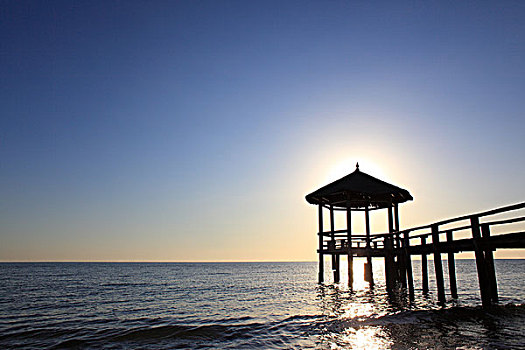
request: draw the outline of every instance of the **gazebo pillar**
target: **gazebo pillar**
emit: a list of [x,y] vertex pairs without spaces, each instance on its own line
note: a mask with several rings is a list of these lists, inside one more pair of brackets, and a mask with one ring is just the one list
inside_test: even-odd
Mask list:
[[365,209],[365,215],[366,237],[366,243],[367,259],[367,263],[365,264],[364,275],[365,273],[364,279],[369,282],[370,286],[374,286],[373,271],[371,251],[370,222],[369,212],[369,208],[368,205]]
[[347,224],[347,231],[348,253],[348,283],[350,288],[354,287],[353,286],[353,265],[352,244],[352,239],[351,218],[351,211],[350,202],[347,202],[346,214]]
[[[332,267],[334,279],[334,283],[339,283],[340,279],[340,275],[339,266],[340,255],[338,254],[332,253]],[[335,228],[334,209],[332,204],[330,204],[330,212],[331,246],[334,251],[335,249]]]
[[318,279],[319,283],[323,283],[324,281],[324,264],[323,243],[323,219],[322,204],[318,204],[318,216],[319,234],[318,232],[319,238],[319,274]]

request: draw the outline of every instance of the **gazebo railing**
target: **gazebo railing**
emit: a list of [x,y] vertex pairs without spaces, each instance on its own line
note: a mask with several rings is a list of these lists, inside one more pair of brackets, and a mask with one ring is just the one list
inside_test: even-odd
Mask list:
[[[343,254],[347,254],[349,246],[348,245],[348,238],[337,238],[333,240],[323,240],[323,251],[330,252],[339,252]],[[351,249],[359,249],[367,247],[367,243],[366,236],[360,237],[352,237],[351,242],[352,244]],[[383,240],[371,240],[370,245],[370,249],[379,249],[384,248]]]

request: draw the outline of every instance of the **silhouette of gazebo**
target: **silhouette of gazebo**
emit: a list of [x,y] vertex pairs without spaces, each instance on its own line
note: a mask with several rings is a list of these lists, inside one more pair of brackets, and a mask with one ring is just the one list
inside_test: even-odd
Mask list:
[[[338,283],[340,279],[339,266],[340,255],[348,255],[348,263],[349,285],[353,285],[353,273],[352,264],[354,255],[368,257],[365,266],[365,279],[373,285],[372,264],[372,257],[377,246],[377,241],[372,245],[369,214],[371,210],[388,209],[388,221],[389,235],[385,240],[385,245],[394,244],[401,245],[398,238],[397,242],[387,238],[392,237],[399,231],[399,219],[398,204],[414,199],[408,191],[378,179],[359,170],[359,164],[356,164],[356,170],[348,175],[325,186],[307,195],[306,199],[308,203],[318,205],[319,234],[319,283],[324,282],[324,255],[329,253],[332,257],[332,267],[334,275],[334,282]],[[366,231],[364,235],[352,235],[351,211],[364,211]],[[393,286],[395,278],[394,273],[394,256],[385,256],[386,279],[387,287]],[[335,230],[334,214],[337,210],[346,212],[347,230]],[[323,232],[323,208],[328,209],[330,213],[330,231]],[[365,244],[364,248],[360,247],[361,242]]]

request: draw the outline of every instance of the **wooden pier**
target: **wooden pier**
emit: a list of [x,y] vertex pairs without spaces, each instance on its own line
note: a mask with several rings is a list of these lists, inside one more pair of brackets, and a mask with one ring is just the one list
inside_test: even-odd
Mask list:
[[[366,257],[365,270],[365,279],[372,286],[374,282],[372,263],[373,256],[383,258],[385,263],[385,283],[389,293],[400,288],[408,290],[408,295],[413,299],[414,291],[412,256],[421,256],[422,293],[429,293],[427,256],[432,254],[434,267],[438,299],[439,303],[445,303],[446,299],[442,254],[447,254],[447,258],[450,294],[452,298],[458,298],[458,288],[455,270],[455,254],[462,252],[474,252],[477,269],[482,305],[487,306],[498,302],[497,281],[493,253],[496,249],[525,248],[525,231],[521,231],[525,217],[523,213],[525,202],[478,213],[453,218],[418,227],[401,230],[399,224],[399,204],[413,199],[408,191],[382,181],[360,171],[356,164],[356,171],[307,195],[306,199],[309,203],[318,205],[319,283],[324,283],[324,257],[329,254],[332,263],[333,279],[336,284],[340,281],[340,257],[345,254],[348,259],[348,283],[351,288],[353,284],[353,257]],[[370,211],[382,209],[387,210],[388,232],[371,234]],[[352,212],[365,212],[365,233],[355,235],[352,230]],[[346,211],[346,230],[336,230],[334,215],[338,211]],[[330,218],[330,230],[324,230],[323,210],[328,210]]]

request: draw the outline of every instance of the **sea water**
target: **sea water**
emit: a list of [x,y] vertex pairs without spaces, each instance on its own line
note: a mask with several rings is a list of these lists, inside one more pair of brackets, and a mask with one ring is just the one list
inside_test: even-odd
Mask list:
[[0,348],[20,348],[195,349],[203,348],[222,349],[306,349],[310,348],[327,349],[525,349],[525,260],[496,260],[500,301],[498,306],[482,309],[474,260],[456,260],[459,299],[455,300],[448,293],[446,306],[438,306],[433,277],[433,262],[429,260],[430,294],[422,295],[419,262],[413,261],[416,296],[412,301],[402,290],[390,296],[385,290],[382,261],[374,258],[375,287],[371,288],[363,279],[363,259],[354,259],[355,288],[349,290],[344,272],[340,284],[332,284],[328,263],[325,284],[317,284],[317,264],[312,262],[272,263],[0,263]]

